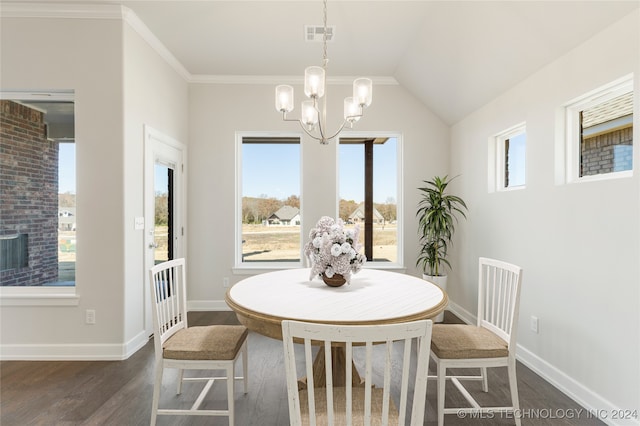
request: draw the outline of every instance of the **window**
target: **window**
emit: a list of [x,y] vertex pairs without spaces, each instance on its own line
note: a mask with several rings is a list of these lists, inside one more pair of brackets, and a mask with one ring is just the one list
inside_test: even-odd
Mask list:
[[495,168],[495,190],[500,191],[525,187],[526,141],[526,125],[523,123],[504,131],[495,136],[490,143],[494,145],[495,157],[490,160],[490,170]]
[[76,146],[73,140],[67,140],[58,142],[59,151],[58,164],[58,263],[59,264],[57,285],[75,285],[76,255],[76,230],[77,226],[76,201]]
[[239,176],[239,215],[237,235],[237,263],[246,266],[263,267],[276,262],[278,267],[289,266],[299,266],[301,259],[300,173],[300,137],[268,137],[243,135],[238,138],[240,148],[238,152]]
[[2,93],[2,128],[0,138],[3,155],[7,158],[0,171],[3,200],[0,210],[3,219],[0,229],[1,253],[0,281],[2,286],[13,287],[59,288],[75,286],[76,256],[76,159],[73,91],[37,94],[10,92]]
[[566,168],[567,181],[572,181],[623,176],[629,176],[633,168],[632,160],[633,152],[633,76],[627,76],[574,100],[565,106],[566,153],[567,151]]
[[398,220],[401,216],[399,211],[398,194],[399,181],[398,170],[399,145],[397,136],[387,137],[371,136],[367,137],[347,137],[339,139],[339,215],[349,227],[360,223],[361,230],[360,237],[368,261],[387,263],[401,263],[399,238],[400,232]]

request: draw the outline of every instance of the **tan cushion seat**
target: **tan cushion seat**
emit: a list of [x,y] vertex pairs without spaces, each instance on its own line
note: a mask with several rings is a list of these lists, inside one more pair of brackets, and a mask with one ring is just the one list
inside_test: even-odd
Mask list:
[[241,347],[248,334],[246,327],[239,325],[213,325],[209,326],[198,326],[182,329],[177,332],[164,343],[163,350],[163,357],[169,359],[192,360],[233,360]]
[[[346,407],[346,389],[343,387],[337,387],[333,389],[334,418],[336,426],[341,426],[346,425],[346,419],[345,415]],[[364,387],[354,387],[352,390],[352,411],[354,419],[354,425],[364,425],[363,420],[365,391]],[[327,415],[326,390],[322,388],[316,388],[314,392],[316,413],[316,425],[321,426],[328,424]],[[383,388],[372,388],[371,415],[371,426],[383,425],[381,420],[382,416]],[[306,389],[299,392],[302,426],[309,426],[308,401],[308,395]],[[398,425],[398,419],[399,413],[391,397],[389,403],[389,420],[388,424],[391,426]]]
[[441,359],[467,359],[507,357],[508,353],[507,342],[485,328],[471,325],[461,324],[435,324],[433,328],[431,344],[431,349],[436,356]]

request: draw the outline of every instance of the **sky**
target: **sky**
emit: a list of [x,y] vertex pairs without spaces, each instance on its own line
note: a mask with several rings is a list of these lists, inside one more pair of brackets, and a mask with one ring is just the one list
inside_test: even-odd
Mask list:
[[59,143],[59,167],[58,171],[59,193],[68,193],[76,194],[76,164],[75,143]]
[[509,139],[509,187],[525,185],[525,161],[526,139],[526,133],[522,133]]
[[[300,144],[244,144],[242,152],[242,166],[243,170],[242,189],[243,196],[254,197],[268,196],[283,200],[292,195],[300,195]],[[339,195],[343,199],[359,202],[363,201],[364,195],[364,153],[362,145],[341,145],[339,152],[340,159],[339,172],[340,186]],[[374,170],[377,176],[387,176],[383,179],[374,180],[374,203],[384,203],[391,197],[395,203],[397,198],[396,157],[396,140],[393,138],[383,145],[376,145],[374,149]]]

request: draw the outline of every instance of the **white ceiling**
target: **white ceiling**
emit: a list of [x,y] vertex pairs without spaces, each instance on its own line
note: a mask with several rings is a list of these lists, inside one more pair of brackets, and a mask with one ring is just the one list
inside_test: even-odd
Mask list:
[[[447,123],[452,124],[640,6],[640,0],[606,1],[470,1],[328,0],[328,24],[336,27],[335,41],[328,45],[328,77],[347,77],[360,76],[393,78]],[[322,53],[321,44],[304,42],[304,25],[322,25],[322,4],[321,0],[255,1],[221,1],[217,0],[181,1],[112,1],[84,0],[73,3],[118,3],[130,8],[193,76],[249,76],[258,78],[271,77],[286,82],[289,76],[301,77],[306,66],[321,65]]]

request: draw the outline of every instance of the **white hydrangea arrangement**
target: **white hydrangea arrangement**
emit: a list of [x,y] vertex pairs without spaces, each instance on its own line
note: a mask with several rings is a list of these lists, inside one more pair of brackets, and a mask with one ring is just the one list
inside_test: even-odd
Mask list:
[[311,262],[310,280],[316,277],[324,275],[329,278],[337,274],[342,275],[348,284],[351,280],[351,275],[360,271],[367,258],[360,251],[361,245],[358,241],[360,229],[358,224],[352,229],[345,229],[343,220],[324,216],[317,222],[316,227],[311,230],[309,236],[310,240],[304,245],[304,253]]

